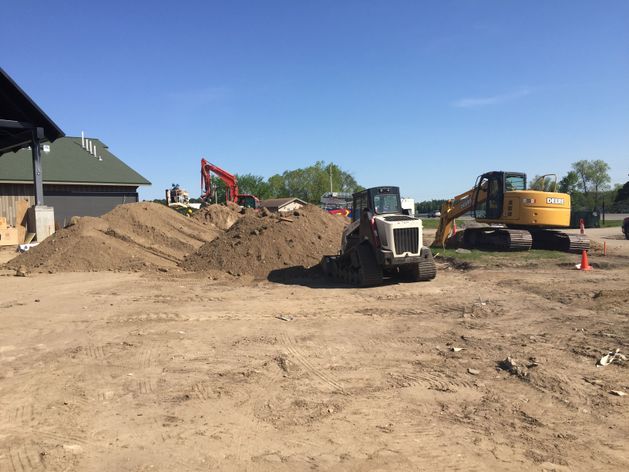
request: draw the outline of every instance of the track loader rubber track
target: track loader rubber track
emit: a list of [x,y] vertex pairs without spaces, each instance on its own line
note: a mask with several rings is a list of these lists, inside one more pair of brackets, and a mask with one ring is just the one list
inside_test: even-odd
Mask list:
[[433,280],[436,275],[436,265],[432,256],[432,254],[429,250],[422,253],[423,257],[421,261],[415,264],[404,265],[399,267],[400,274],[404,279],[415,282]]
[[419,276],[416,280],[419,281],[426,281],[434,279],[436,276],[436,265],[432,256],[423,260],[418,264]]
[[338,279],[350,285],[365,287],[377,285],[381,284],[383,279],[382,267],[378,265],[376,257],[371,248],[368,244],[359,244],[353,248],[347,253],[336,256],[324,256],[321,261],[320,265],[325,275]]
[[378,263],[375,255],[371,247],[366,244],[360,244],[357,248],[359,266],[355,268],[357,274],[356,285],[363,287],[377,285],[382,283],[383,277],[382,267]]

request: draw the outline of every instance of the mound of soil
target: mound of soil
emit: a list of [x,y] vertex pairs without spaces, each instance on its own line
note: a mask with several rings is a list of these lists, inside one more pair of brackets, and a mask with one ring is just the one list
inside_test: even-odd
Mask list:
[[24,266],[27,270],[36,272],[53,271],[71,272],[117,270],[145,270],[149,268],[174,267],[189,253],[193,252],[203,244],[214,239],[219,232],[216,228],[205,226],[189,218],[183,216],[161,204],[143,202],[120,205],[100,218],[88,217],[78,218],[75,224],[57,232],[29,251],[11,260],[6,266],[13,268]]
[[190,271],[223,270],[234,275],[247,274],[259,277],[267,277],[271,271],[296,266],[310,267],[318,263],[324,254],[336,254],[339,250],[342,232],[348,220],[343,217],[332,215],[313,205],[308,205],[286,217],[261,211],[257,213],[246,212],[230,229],[211,242],[205,244],[194,253],[186,257],[181,266]]
[[238,205],[225,206],[225,205],[214,204],[203,208],[193,214],[192,218],[199,223],[206,225],[212,225],[221,230],[227,230],[241,217],[241,211]]

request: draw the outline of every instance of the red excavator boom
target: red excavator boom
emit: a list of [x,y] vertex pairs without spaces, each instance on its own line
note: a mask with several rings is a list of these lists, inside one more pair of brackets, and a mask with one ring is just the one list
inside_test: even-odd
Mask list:
[[201,197],[204,201],[212,197],[214,192],[211,182],[211,174],[213,173],[219,177],[226,185],[227,189],[226,194],[226,200],[228,201],[237,202],[238,190],[237,178],[228,172],[202,158],[201,161],[202,189],[203,193]]
[[214,196],[214,191],[211,180],[212,173],[219,177],[226,185],[226,201],[236,203],[239,205],[252,208],[257,208],[259,204],[258,198],[252,195],[244,194],[239,194],[237,178],[228,172],[202,158],[201,161],[202,193],[201,200],[206,201]]

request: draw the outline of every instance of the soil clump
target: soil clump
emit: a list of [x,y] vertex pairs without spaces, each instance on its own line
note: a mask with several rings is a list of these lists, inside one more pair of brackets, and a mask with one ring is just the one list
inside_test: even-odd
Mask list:
[[193,214],[192,218],[196,221],[204,225],[212,225],[219,229],[224,231],[229,229],[240,217],[242,212],[239,206],[233,204],[228,206],[217,204],[212,204],[199,210]]

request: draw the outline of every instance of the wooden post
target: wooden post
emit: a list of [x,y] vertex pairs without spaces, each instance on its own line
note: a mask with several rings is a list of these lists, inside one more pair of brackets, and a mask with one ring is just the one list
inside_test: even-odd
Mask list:
[[17,201],[15,206],[16,220],[16,227],[18,231],[18,240],[19,244],[24,244],[26,236],[26,217],[27,211],[30,205],[28,200],[23,199]]

